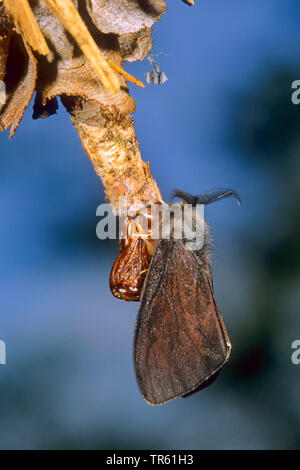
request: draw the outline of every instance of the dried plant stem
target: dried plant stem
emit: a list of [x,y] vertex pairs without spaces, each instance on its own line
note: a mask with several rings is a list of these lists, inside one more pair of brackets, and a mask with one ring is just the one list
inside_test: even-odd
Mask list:
[[108,63],[114,71],[118,72],[119,73],[125,77],[126,79],[139,86],[143,88],[145,88],[145,85],[139,80],[132,76],[123,69],[110,60],[108,59],[106,59]]
[[48,46],[40,29],[36,21],[30,6],[27,0],[4,0],[4,5],[7,12],[9,12],[13,19],[16,26],[27,44],[32,47],[32,49],[36,51],[42,55],[46,55],[50,53]]
[[107,121],[104,127],[100,127],[76,120],[73,115],[72,120],[78,132],[84,149],[91,161],[96,172],[100,177],[104,186],[108,201],[112,204],[117,214],[119,205],[119,198],[127,196],[128,206],[131,210],[139,210],[142,206],[161,201],[161,195],[156,183],[152,176],[150,169],[150,165],[142,160],[138,142],[135,132],[133,118],[129,115],[119,121]]

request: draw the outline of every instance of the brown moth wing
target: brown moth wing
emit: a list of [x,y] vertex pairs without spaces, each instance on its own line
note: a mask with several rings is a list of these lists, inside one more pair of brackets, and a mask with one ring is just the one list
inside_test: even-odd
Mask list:
[[141,302],[136,324],[134,347],[134,357],[136,377],[142,395],[149,404],[156,405],[164,403],[192,392],[211,378],[224,364],[229,358],[231,347],[227,332],[214,296],[209,260],[205,247],[197,253],[187,249],[182,240],[159,240],[152,259],[142,293]]

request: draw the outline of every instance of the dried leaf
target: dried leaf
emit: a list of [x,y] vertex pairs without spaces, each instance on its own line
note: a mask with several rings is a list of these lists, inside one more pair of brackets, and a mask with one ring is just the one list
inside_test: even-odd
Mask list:
[[120,35],[122,34],[133,33],[153,26],[154,22],[158,21],[166,9],[166,4],[164,0],[87,0],[87,7],[93,21],[100,31],[107,34],[112,33]]
[[131,61],[143,60],[151,48],[152,44],[151,33],[153,24],[158,21],[166,10],[166,4],[164,0],[87,0],[87,9],[94,23],[101,32],[116,34],[123,60]]
[[47,6],[50,10],[59,20],[66,29],[73,37],[88,60],[94,68],[102,85],[109,91],[114,94],[120,90],[120,87],[118,79],[105,59],[101,51],[97,46],[95,42],[78,12],[71,0],[44,0]]
[[120,50],[123,60],[131,62],[135,61],[142,60],[146,57],[152,46],[152,40],[151,35],[152,31],[151,28],[146,28],[134,33],[123,34],[118,37],[119,46]]
[[20,33],[21,33],[24,40],[32,49],[38,52],[43,55],[47,55],[49,52],[48,46],[40,30],[30,7],[28,0],[18,0],[16,3],[16,0],[4,0],[4,4],[7,12],[9,12],[13,19],[15,25]]
[[20,35],[13,33],[11,41],[9,55],[6,65],[6,74],[5,78],[6,90],[6,103],[0,106],[0,130],[8,129],[11,125],[10,136],[11,139],[29,103],[34,92],[37,76],[37,65],[36,60],[32,53],[30,48],[24,43]]
[[[126,80],[121,76],[118,77],[122,88],[118,93],[113,95],[107,92],[103,86],[99,83],[96,73],[60,22],[41,2],[37,2],[33,10],[36,18],[44,35],[51,47],[51,62],[45,58],[39,59],[39,77],[37,89],[43,105],[48,101],[58,95],[79,96],[87,100],[91,100],[96,102],[100,105],[109,106],[115,106],[124,114],[134,112],[135,108],[135,101],[129,96]],[[106,58],[121,66],[122,60],[119,51],[115,49],[115,42],[114,38],[108,37],[97,32],[97,42]]]

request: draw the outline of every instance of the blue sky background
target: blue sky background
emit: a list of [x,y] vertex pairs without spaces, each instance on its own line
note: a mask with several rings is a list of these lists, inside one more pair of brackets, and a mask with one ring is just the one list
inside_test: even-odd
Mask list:
[[[162,407],[149,407],[141,398],[135,380],[132,359],[133,330],[138,304],[122,302],[111,296],[108,285],[109,272],[118,250],[116,242],[102,242],[96,239],[96,207],[104,198],[102,185],[81,147],[81,143],[63,107],[50,119],[32,121],[31,103],[13,139],[9,141],[7,132],[0,135],[0,200],[1,214],[0,237],[0,338],[7,343],[7,365],[0,367],[0,448],[182,448],[203,449],[278,448],[297,447],[299,443],[288,414],[277,415],[274,410],[286,402],[292,403],[297,417],[300,370],[290,364],[290,344],[300,336],[299,301],[296,284],[291,283],[280,310],[285,322],[274,342],[274,366],[264,383],[255,379],[251,384],[251,400],[246,389],[230,377],[231,361],[213,386],[185,400],[177,400]],[[249,240],[264,240],[274,221],[274,211],[282,201],[275,167],[262,165],[240,144],[239,125],[248,120],[249,110],[243,97],[265,86],[275,69],[299,70],[294,79],[300,79],[300,55],[299,2],[272,0],[244,2],[232,0],[197,1],[193,9],[178,0],[168,1],[168,10],[154,29],[153,55],[170,80],[163,86],[147,86],[145,90],[130,85],[130,92],[136,100],[136,128],[144,160],[150,161],[152,171],[166,201],[176,187],[194,194],[216,187],[232,187],[240,193],[243,204],[238,208],[233,200],[223,200],[205,210],[214,234],[213,266],[216,296],[233,341],[233,349],[242,354],[248,339],[239,332],[256,320],[252,307],[256,295],[257,271],[256,258],[249,254]],[[152,68],[146,59],[141,63],[124,64],[125,69],[145,82],[144,74]],[[288,80],[283,86],[289,97],[291,84]],[[290,183],[282,173],[282,188]]]

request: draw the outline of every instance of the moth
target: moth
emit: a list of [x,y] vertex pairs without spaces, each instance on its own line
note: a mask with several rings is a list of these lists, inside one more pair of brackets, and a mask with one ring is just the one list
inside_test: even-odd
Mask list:
[[148,84],[160,85],[165,83],[168,79],[167,75],[162,71],[161,72],[160,68],[156,62],[155,62],[153,57],[151,53],[149,52],[147,56],[147,57],[153,68],[150,72],[146,73],[146,80]]
[[[227,331],[215,298],[209,255],[210,251],[209,230],[205,225],[204,244],[200,250],[194,251],[187,249],[187,241],[183,239],[161,239],[157,242],[142,290],[138,315],[136,321],[134,343],[134,365],[137,382],[142,395],[146,402],[152,405],[160,405],[180,397],[185,397],[211,384],[230,357],[231,345]],[[208,204],[225,197],[232,196],[240,202],[239,196],[233,190],[219,190],[197,196],[192,196],[176,189],[173,194],[189,204]]]

